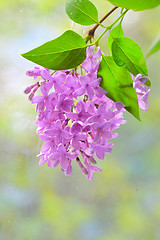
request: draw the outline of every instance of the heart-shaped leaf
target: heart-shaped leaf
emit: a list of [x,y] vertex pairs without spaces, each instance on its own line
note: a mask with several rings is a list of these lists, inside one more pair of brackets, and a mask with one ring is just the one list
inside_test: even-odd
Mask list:
[[69,30],[65,32],[64,32],[61,36],[38,47],[26,53],[22,54],[23,57],[29,60],[46,68],[56,70],[64,70],[77,67],[79,65],[85,60],[86,56],[86,48],[87,46],[83,38],[78,34],[73,31]]
[[116,38],[123,38],[124,36],[124,34],[121,24],[119,24],[114,28],[112,29],[109,35],[108,40],[108,46],[110,51],[111,51],[111,47],[113,42],[113,37]]
[[98,23],[98,12],[96,8],[93,3],[92,3],[88,0],[68,0],[66,4],[66,12],[70,18],[71,19],[75,22],[82,25],[89,25],[93,24]]
[[156,39],[155,39],[150,48],[148,52],[147,56],[149,56],[154,53],[160,50],[160,33]]
[[148,72],[146,64],[145,59],[142,52],[140,48],[132,39],[126,38],[114,38],[114,40],[112,44],[112,55],[114,60],[119,67],[126,67],[130,73],[131,72],[134,75],[138,75],[136,74],[140,73],[144,76],[148,76]]
[[130,73],[126,70],[128,69],[122,68],[117,66],[112,57],[108,56],[104,56],[102,53],[102,60],[99,67],[98,72],[98,77],[102,77],[101,84],[100,84],[103,89],[107,91],[107,96],[111,99],[116,102],[122,102],[125,106],[126,110],[139,120],[140,120],[139,111],[138,101],[136,92],[134,88],[133,87],[133,82]]
[[158,0],[108,0],[108,1],[117,6],[124,8],[131,9],[139,11],[141,10],[150,9],[155,7],[159,5],[160,5],[160,1]]

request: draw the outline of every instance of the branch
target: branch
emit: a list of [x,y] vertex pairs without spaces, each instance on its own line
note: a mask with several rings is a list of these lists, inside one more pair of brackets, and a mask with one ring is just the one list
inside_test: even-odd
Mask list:
[[[99,24],[96,24],[92,29],[88,31],[88,36],[89,38],[93,38],[94,36],[95,30],[98,28]],[[119,7],[116,6],[108,12],[99,22],[101,23],[113,12]]]

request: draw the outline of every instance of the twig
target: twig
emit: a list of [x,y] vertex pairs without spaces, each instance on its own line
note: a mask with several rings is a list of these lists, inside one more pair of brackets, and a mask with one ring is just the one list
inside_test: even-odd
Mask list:
[[[89,38],[93,38],[94,36],[95,30],[98,28],[99,24],[96,24],[92,29],[88,31],[88,36]],[[101,23],[113,12],[119,7],[116,6],[110,10],[99,22]]]

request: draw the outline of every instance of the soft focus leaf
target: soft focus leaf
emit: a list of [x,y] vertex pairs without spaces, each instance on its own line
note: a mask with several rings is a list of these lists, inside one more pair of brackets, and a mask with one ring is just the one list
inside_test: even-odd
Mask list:
[[90,25],[98,22],[98,13],[96,8],[93,3],[92,3],[88,0],[68,0],[66,6],[66,12],[70,18],[71,19],[75,22],[80,24],[83,25]]
[[132,39],[126,38],[114,38],[114,40],[112,44],[112,52],[113,58],[116,63],[119,67],[126,67],[130,73],[131,72],[133,75],[137,75],[139,73],[140,73],[144,76],[148,76],[148,72],[146,64],[145,59],[142,52],[140,48]]
[[102,78],[100,86],[107,91],[107,97],[108,97],[116,102],[120,102],[124,103],[126,110],[130,112],[133,116],[140,120],[138,102],[137,95],[135,90],[133,87],[133,82],[129,72],[124,68],[121,68],[117,66],[112,57],[102,55],[102,60],[99,67],[98,73],[98,77]]
[[108,45],[110,52],[111,50],[111,46],[113,42],[113,40],[112,36],[115,38],[123,38],[124,37],[124,33],[121,25],[120,23],[119,25],[112,29],[111,34],[110,36],[109,34],[108,41]]
[[158,51],[159,49],[160,51],[160,39],[159,41],[151,50],[148,55],[148,56]]
[[150,9],[155,7],[159,5],[160,5],[160,0],[108,0],[108,1],[117,6],[129,9],[131,9],[139,11],[147,9]]
[[69,30],[68,30],[59,37],[40,46],[26,53],[22,54],[23,57],[33,62],[49,69],[58,70],[63,70],[77,67],[80,64],[85,60],[86,56],[86,46],[85,42],[81,36],[73,31]]
[[159,49],[160,51],[160,35],[158,35],[158,36],[152,44],[148,52],[147,56],[149,56],[154,53],[158,51]]

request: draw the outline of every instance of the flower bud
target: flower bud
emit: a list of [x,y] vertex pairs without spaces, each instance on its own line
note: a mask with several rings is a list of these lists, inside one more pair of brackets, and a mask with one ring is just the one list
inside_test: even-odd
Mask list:
[[26,87],[24,91],[25,94],[27,94],[31,92],[31,88],[30,87]]
[[34,95],[34,93],[32,91],[28,97],[29,100],[31,100]]

